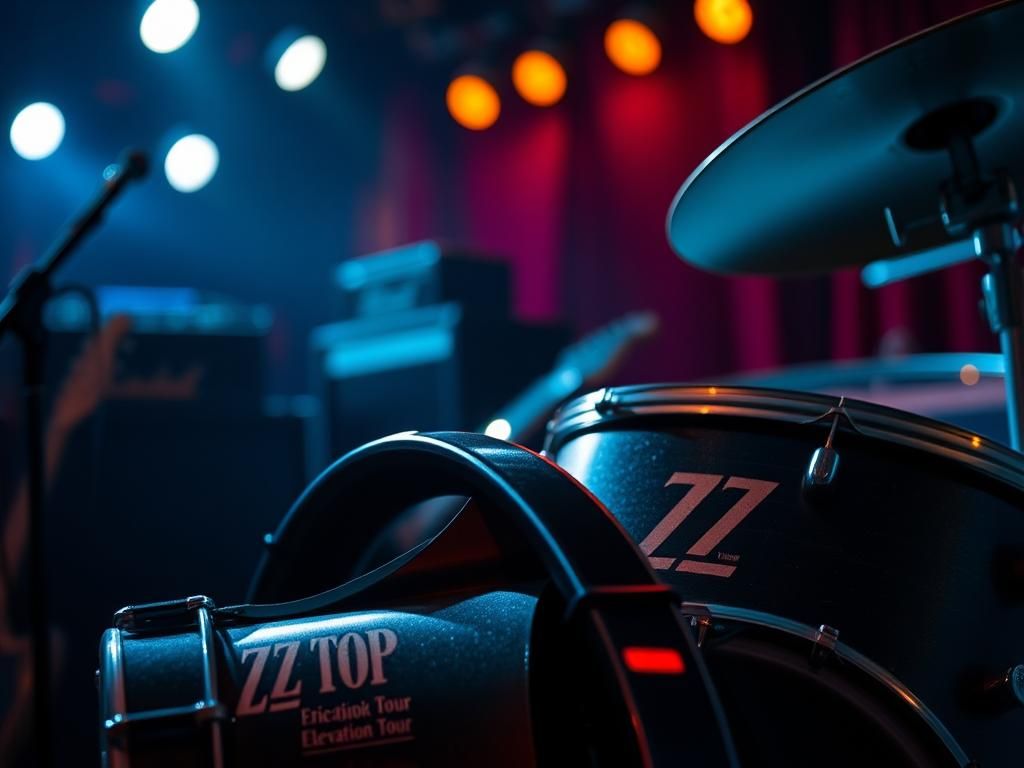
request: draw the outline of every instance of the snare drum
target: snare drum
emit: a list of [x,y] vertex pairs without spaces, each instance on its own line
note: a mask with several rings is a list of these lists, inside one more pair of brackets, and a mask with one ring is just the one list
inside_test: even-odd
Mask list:
[[[652,385],[605,389],[568,403],[550,423],[546,451],[581,481],[615,514],[663,578],[675,586],[706,633],[720,626],[758,627],[760,645],[793,648],[794,638],[804,637],[808,669],[836,656],[902,699],[963,765],[971,758],[987,766],[1019,764],[1019,732],[1024,720],[1024,618],[1024,456],[957,427],[879,406],[820,395],[736,387]],[[708,657],[716,678],[740,663],[718,651]],[[737,704],[723,693],[730,719]]]

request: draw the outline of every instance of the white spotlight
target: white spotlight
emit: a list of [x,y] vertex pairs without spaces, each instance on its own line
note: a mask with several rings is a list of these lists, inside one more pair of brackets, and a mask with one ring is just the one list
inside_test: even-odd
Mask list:
[[510,422],[503,418],[499,418],[490,422],[485,429],[485,435],[506,441],[511,435],[512,430]]
[[169,53],[185,45],[195,32],[199,22],[199,10],[194,0],[154,0],[144,13],[140,25],[140,36],[147,48],[158,53]]
[[277,85],[284,90],[289,91],[301,90],[311,84],[323,70],[326,60],[327,52],[325,42],[320,38],[311,34],[300,37],[290,44],[281,55],[274,68],[274,75]]
[[165,174],[171,186],[178,191],[186,193],[194,192],[204,187],[214,176],[219,164],[219,152],[213,141],[207,137],[200,134],[191,134],[176,141],[166,155],[164,166]]
[[17,154],[26,159],[39,160],[51,155],[60,145],[65,133],[65,121],[59,109],[52,104],[44,102],[36,102],[26,107],[19,112],[12,123],[10,131],[10,141]]

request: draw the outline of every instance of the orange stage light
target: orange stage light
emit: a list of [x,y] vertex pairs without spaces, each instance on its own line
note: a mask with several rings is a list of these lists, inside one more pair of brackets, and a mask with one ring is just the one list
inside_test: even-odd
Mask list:
[[620,19],[613,22],[606,30],[604,40],[606,54],[615,66],[626,73],[634,75],[645,75],[654,71],[660,63],[662,52],[660,41],[653,31],[646,25],[633,19]]
[[549,53],[538,50],[527,50],[519,55],[514,61],[512,69],[512,79],[516,90],[524,100],[531,104],[544,107],[553,105],[560,101],[566,91],[567,79],[565,71],[557,59]]
[[747,36],[753,24],[753,11],[747,0],[697,0],[694,4],[694,15],[699,28],[711,39],[722,44],[736,44]]
[[449,111],[454,120],[464,127],[473,130],[485,130],[493,125],[499,116],[501,108],[500,98],[495,88],[485,79],[476,75],[461,75],[451,81],[446,92],[446,102]]

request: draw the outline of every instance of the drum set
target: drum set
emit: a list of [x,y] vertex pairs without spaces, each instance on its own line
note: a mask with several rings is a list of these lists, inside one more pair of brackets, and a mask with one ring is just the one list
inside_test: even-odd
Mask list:
[[[485,436],[454,433],[387,437],[343,457],[309,488],[270,537],[247,605],[218,608],[202,597],[123,609],[101,643],[100,685],[103,756],[108,766],[171,764],[174,760],[211,765],[518,765],[1017,766],[1024,760],[1019,734],[1024,722],[1024,457],[1021,453],[1024,328],[1015,179],[1024,171],[1024,47],[1024,2],[1006,2],[962,17],[883,50],[791,97],[724,144],[684,184],[669,214],[668,233],[675,251],[694,264],[722,272],[795,273],[859,264],[968,237],[988,270],[982,287],[989,319],[1002,344],[1011,448],[944,422],[844,397],[731,385],[652,385],[606,388],[566,403],[551,420],[543,455]],[[368,573],[352,572],[362,553],[414,503],[444,494],[469,499],[441,532]],[[744,218],[734,218],[736,199],[746,200]]]

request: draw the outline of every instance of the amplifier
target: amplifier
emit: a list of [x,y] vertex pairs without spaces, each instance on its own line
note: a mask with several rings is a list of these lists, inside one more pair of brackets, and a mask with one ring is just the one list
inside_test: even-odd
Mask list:
[[[110,402],[72,433],[47,499],[46,540],[51,617],[55,630],[54,722],[61,737],[54,744],[58,765],[95,765],[97,693],[92,674],[96,661],[96,639],[122,601],[153,600],[172,594],[209,590],[222,603],[243,600],[250,576],[264,550],[263,534],[273,529],[304,487],[303,430],[305,402],[277,404],[277,415],[223,413],[174,402]],[[0,523],[4,521],[25,472],[13,462],[0,462]],[[14,628],[26,633],[30,594],[24,573],[11,572],[16,588],[13,608]],[[24,435],[0,420],[0,455],[23,458]],[[0,724],[5,720],[14,695],[14,678],[4,674],[9,659],[0,651]]]
[[322,326],[314,330],[311,341],[311,380],[322,405],[321,415],[311,426],[309,450],[311,474],[319,472],[330,460],[365,442],[399,431],[445,429],[478,429],[498,408],[552,367],[559,351],[569,342],[568,328],[552,325],[529,325],[506,320],[481,322],[453,302]]
[[[112,401],[150,400],[191,401],[213,409],[258,414],[264,393],[266,341],[272,322],[271,310],[261,305],[243,305],[221,297],[212,296],[187,288],[105,286],[95,289],[99,315],[105,321],[117,313],[131,317],[131,330],[118,341],[112,383],[105,397]],[[48,381],[61,382],[76,358],[91,327],[90,310],[82,298],[72,295],[56,298],[47,309],[46,322],[51,332]]]
[[511,313],[509,269],[507,265],[465,250],[445,247],[433,241],[424,241],[343,261],[335,270],[334,277],[340,292],[340,318],[345,319],[378,315],[448,302],[458,302],[468,313],[503,319]]

